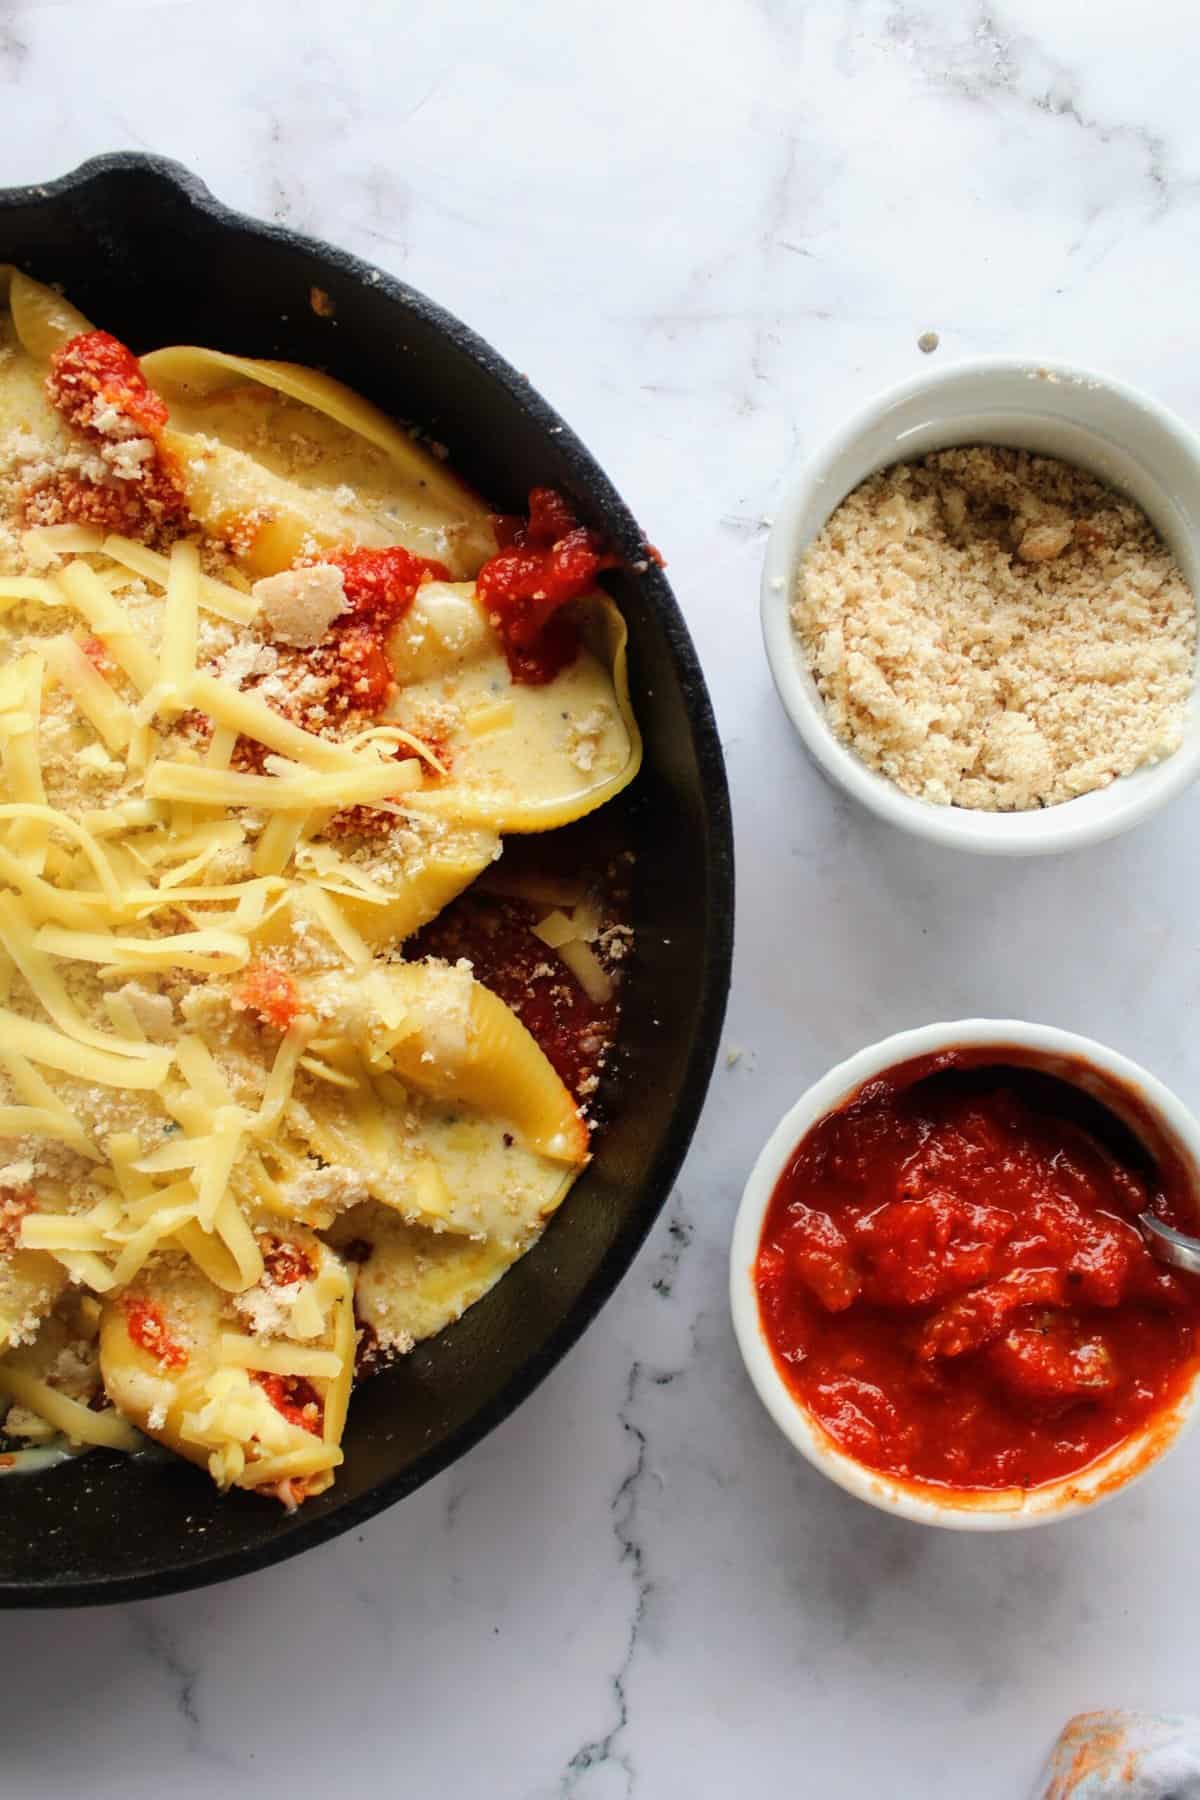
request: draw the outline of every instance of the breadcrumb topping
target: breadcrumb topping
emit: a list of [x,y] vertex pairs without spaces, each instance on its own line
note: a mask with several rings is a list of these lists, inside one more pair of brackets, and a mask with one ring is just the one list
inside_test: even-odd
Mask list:
[[869,478],[836,509],[801,563],[792,609],[793,625],[835,731],[865,762],[911,795],[933,802],[989,810],[1023,810],[1065,802],[1174,753],[1182,739],[1196,649],[1196,603],[1168,549],[1138,506],[1077,467],[1022,451],[977,445],[936,452],[917,462],[898,464]]

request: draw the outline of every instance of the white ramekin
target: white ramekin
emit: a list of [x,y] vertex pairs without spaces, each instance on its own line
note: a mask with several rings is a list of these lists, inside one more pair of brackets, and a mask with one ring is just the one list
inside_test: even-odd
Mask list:
[[[766,1211],[778,1180],[797,1145],[816,1122],[851,1096],[864,1082],[901,1063],[954,1048],[994,1047],[1024,1064],[1075,1082],[1111,1107],[1158,1154],[1169,1149],[1192,1175],[1200,1195],[1200,1124],[1174,1094],[1147,1071],[1101,1044],[1052,1027],[1020,1021],[973,1020],[930,1025],[897,1034],[857,1053],[824,1076],[786,1113],[761,1153],[747,1181],[735,1223],[731,1249],[731,1306],[735,1335],[748,1372],[762,1402],[781,1431],[809,1462],[849,1493],[885,1511],[917,1523],[961,1530],[1010,1530],[1061,1521],[1090,1508],[1137,1481],[1180,1438],[1193,1421],[1200,1385],[1200,1373],[1177,1405],[1078,1474],[1014,1495],[964,1494],[897,1480],[868,1468],[840,1449],[788,1388],[778,1370],[762,1330],[754,1270]],[[1125,1102],[1130,1094],[1138,1101],[1136,1111]],[[1091,1072],[1081,1079],[1080,1062]]]
[[1138,501],[1171,548],[1192,591],[1200,595],[1200,440],[1164,406],[1107,377],[1060,365],[1004,357],[959,363],[891,389],[856,416],[810,459],[777,514],[767,547],[762,589],[762,622],[769,664],[782,702],[811,755],[829,778],[882,818],[929,840],[978,852],[1023,855],[1059,851],[1097,841],[1135,825],[1188,785],[1200,770],[1200,700],[1193,689],[1184,741],[1172,757],[1119,779],[1108,787],[1047,809],[1005,813],[941,806],[906,795],[887,778],[871,770],[834,733],[790,623],[790,606],[797,568],[804,551],[842,499],[873,471],[938,449],[973,443],[996,444],[1050,454],[1084,467]]

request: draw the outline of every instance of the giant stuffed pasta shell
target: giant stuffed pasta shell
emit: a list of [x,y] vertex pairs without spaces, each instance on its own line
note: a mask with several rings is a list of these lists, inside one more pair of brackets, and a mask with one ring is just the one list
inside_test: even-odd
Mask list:
[[190,346],[162,349],[142,358],[143,371],[172,411],[171,447],[184,465],[194,513],[208,529],[222,531],[229,517],[260,509],[272,515],[250,542],[247,565],[260,576],[290,567],[300,552],[321,546],[398,544],[444,563],[454,574],[472,574],[496,546],[488,509],[441,460],[359,395],[327,375],[290,363],[249,359]]
[[573,602],[572,614],[581,631],[582,646],[575,660],[549,684],[532,686],[512,682],[502,648],[471,585],[429,583],[390,637],[389,653],[399,685],[393,711],[417,723],[431,712],[450,719],[443,732],[451,772],[445,782],[427,786],[411,801],[415,813],[507,832],[534,832],[562,827],[615,798],[637,776],[643,748],[629,697],[626,624],[611,600],[599,594]]
[[103,1306],[100,1327],[100,1369],[107,1397],[147,1435],[208,1470],[219,1485],[262,1488],[301,1482],[309,1494],[328,1486],[341,1459],[340,1443],[353,1374],[355,1339],[350,1281],[341,1259],[314,1236],[293,1228],[284,1236],[265,1234],[267,1268],[260,1284],[233,1299],[184,1258],[168,1259]]
[[[296,984],[295,1055],[312,1043],[322,1075],[298,1067],[287,1106],[259,1164],[244,1177],[246,1195],[287,1215],[277,1198],[278,1180],[265,1187],[262,1176],[300,1156],[342,1169],[357,1188],[409,1222],[443,1232],[519,1246],[588,1158],[588,1132],[576,1103],[532,1037],[509,1008],[464,968],[424,961],[375,966],[358,974],[339,972],[308,977]],[[210,982],[187,1004],[188,1023],[220,1054],[233,1082],[253,1080],[254,1027],[230,1015],[230,991]]]

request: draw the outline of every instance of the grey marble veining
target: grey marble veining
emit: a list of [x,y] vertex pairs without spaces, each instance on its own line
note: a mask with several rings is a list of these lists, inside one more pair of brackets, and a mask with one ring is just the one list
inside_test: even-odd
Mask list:
[[1117,1504],[1062,1529],[989,1539],[920,1532],[854,1504],[794,1458],[754,1403],[733,1348],[725,1301],[727,1235],[746,1168],[781,1111],[824,1067],[888,1029],[972,1011],[1044,1018],[1109,1040],[1200,1098],[1200,796],[1187,797],[1131,837],[1060,861],[1003,865],[916,846],[851,810],[814,775],[776,704],[757,641],[757,579],[765,528],[795,461],[853,406],[921,366],[919,334],[938,331],[937,362],[992,349],[1073,358],[1136,382],[1200,421],[1195,292],[1200,255],[1200,112],[1195,95],[1192,8],[1180,0],[1017,0],[996,6],[851,0],[526,4],[183,0],[0,4],[4,181],[42,180],[105,148],[142,147],[180,157],[230,203],[336,239],[430,292],[491,339],[572,419],[662,548],[709,673],[734,791],[741,877],[737,965],[724,1054],[680,1187],[619,1295],[535,1398],[465,1460],[401,1507],[320,1553],[219,1590],[84,1615],[0,1617],[5,1674],[4,1793],[43,1800],[81,1789],[103,1800],[336,1791],[561,1800],[764,1792],[989,1800],[1022,1794],[1066,1715],[1085,1706],[1196,1707],[1194,1506],[1200,1439]]

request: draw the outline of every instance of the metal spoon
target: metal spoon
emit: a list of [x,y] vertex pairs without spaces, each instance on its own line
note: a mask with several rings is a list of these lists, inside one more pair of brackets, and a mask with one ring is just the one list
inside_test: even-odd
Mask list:
[[1200,1274],[1200,1238],[1180,1232],[1148,1211],[1138,1215],[1137,1224],[1152,1253],[1158,1260],[1195,1274]]

